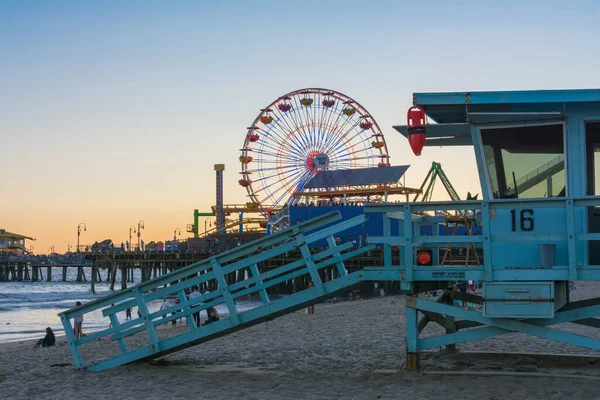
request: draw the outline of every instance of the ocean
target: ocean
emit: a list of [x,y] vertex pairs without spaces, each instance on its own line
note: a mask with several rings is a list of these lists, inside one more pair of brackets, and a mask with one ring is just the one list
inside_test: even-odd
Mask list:
[[[91,292],[89,283],[74,283],[76,272],[74,268],[70,268],[67,278],[71,282],[0,282],[0,342],[15,341],[40,338],[44,336],[46,327],[51,327],[56,335],[64,335],[62,324],[57,314],[67,309],[74,307],[76,300],[85,303],[103,297],[110,294],[109,283],[96,283],[96,295]],[[84,324],[84,333],[108,327],[109,321],[98,312],[86,314]],[[242,312],[262,304],[258,301],[236,300],[238,312]],[[160,307],[160,301],[155,301],[148,304],[150,311],[157,311]],[[220,315],[229,315],[226,306],[222,304],[216,307]],[[117,315],[120,321],[125,321],[125,311]],[[132,316],[136,317],[136,307],[132,311]],[[53,276],[61,276],[57,269]],[[135,279],[139,281],[139,276],[133,275]],[[138,282],[128,283],[129,287]]]

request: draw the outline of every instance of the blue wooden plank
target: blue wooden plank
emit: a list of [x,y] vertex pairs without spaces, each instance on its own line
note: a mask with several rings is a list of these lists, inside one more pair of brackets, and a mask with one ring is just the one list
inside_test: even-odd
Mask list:
[[[413,243],[413,222],[411,218],[404,218],[403,228],[405,240],[404,258],[405,272],[404,280],[411,282],[413,281],[414,256]],[[410,204],[404,204],[404,215],[412,215],[412,212]],[[419,241],[423,241],[427,237],[419,237]],[[416,330],[416,324],[415,327]],[[418,330],[417,333],[418,336]]]
[[213,267],[213,272],[215,273],[216,279],[219,285],[219,289],[221,293],[225,300],[232,322],[234,326],[239,324],[239,319],[236,305],[229,291],[229,286],[226,280],[220,265],[216,259],[211,260],[211,264]]
[[186,295],[184,291],[180,290],[177,294],[180,303],[179,306],[181,307],[182,311],[187,311],[188,309],[191,313],[185,313],[184,316],[186,319],[188,329],[195,329],[196,325],[192,314],[193,314],[190,306],[186,306],[187,300],[188,300]]
[[311,275],[311,280],[314,286],[316,291],[321,295],[323,294],[322,282],[317,269],[311,255],[310,251],[306,245],[306,242],[303,234],[299,233],[296,237],[296,240],[300,250],[305,266],[306,264],[307,272]]
[[[383,218],[383,233],[384,237],[391,237],[391,221],[388,213],[384,213]],[[392,266],[391,244],[385,243],[383,247],[384,255],[384,266]],[[369,237],[369,244],[374,243],[378,243],[373,241]],[[404,245],[404,239],[401,244]]]
[[565,103],[596,102],[600,101],[600,90],[596,89],[571,89],[567,90],[545,90],[511,91],[468,92],[424,93],[414,93],[413,96],[417,105],[432,107],[438,105],[465,105],[468,93],[470,100],[470,104],[476,104],[491,105],[533,103],[533,104],[556,103]]
[[492,264],[492,260],[491,229],[491,220],[490,215],[491,211],[487,202],[482,202],[482,227],[483,249],[484,278],[483,279],[488,282],[493,280]]
[[568,246],[569,274],[569,280],[577,280],[577,258],[576,249],[575,226],[575,214],[574,205],[572,200],[567,200],[566,205],[567,234],[568,238],[567,242]]
[[[154,326],[149,318],[149,312],[146,304],[143,298],[142,294],[136,287],[132,290],[137,302],[138,310],[144,320],[145,328],[148,334],[149,339],[151,343],[151,346],[154,352],[160,352],[159,339],[157,333]],[[131,352],[124,354],[126,356],[131,355]]]
[[563,233],[544,233],[542,234],[495,234],[491,235],[492,242],[538,242],[536,243],[545,242],[563,242],[567,239],[567,235]]
[[[335,264],[339,275],[342,276],[347,275],[347,271],[343,263],[339,262]],[[329,235],[326,239],[327,243],[330,248],[330,249],[337,250],[337,248],[334,237]],[[340,252],[339,251],[335,253],[334,252],[333,256],[339,256]],[[346,243],[351,246],[352,246],[352,243]]]
[[63,314],[59,316],[62,322],[67,340],[68,340],[69,346],[73,356],[76,368],[80,369],[85,367],[77,342],[75,344],[75,338],[72,326],[70,320],[67,315]]
[[416,353],[419,349],[418,338],[418,326],[417,309],[406,306],[406,337],[407,351],[412,353]]
[[[263,304],[267,304],[270,302],[269,297],[265,289],[262,290],[259,290],[259,295]],[[257,265],[253,264],[250,268],[250,271],[252,275],[252,277],[260,277],[260,272]],[[256,282],[259,284],[263,284],[264,283],[262,279],[260,279]]]
[[[458,244],[481,243],[484,241],[480,235],[457,235],[455,236],[419,236],[419,243],[414,243],[414,245],[420,245],[436,243],[445,243],[446,245],[449,243]],[[403,246],[408,243],[407,236],[375,236],[368,239],[370,243],[393,245],[394,246]]]
[[[119,339],[118,342],[121,352],[122,353],[127,353],[128,351],[126,344],[124,340],[125,339]],[[114,327],[118,327],[120,324],[118,319],[116,315],[112,314],[110,317],[111,325]]]

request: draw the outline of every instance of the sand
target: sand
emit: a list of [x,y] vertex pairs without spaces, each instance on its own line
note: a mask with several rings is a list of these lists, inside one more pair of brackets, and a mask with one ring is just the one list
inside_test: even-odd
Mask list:
[[[490,355],[472,354],[467,351],[548,352],[570,354],[599,355],[592,351],[517,334],[457,345],[459,353],[437,351],[421,355],[423,372],[415,373],[404,372],[405,351],[404,336],[404,296],[389,296],[384,298],[317,304],[314,316],[299,311],[165,357],[153,362],[142,362],[100,372],[75,370],[68,346],[33,350],[33,341],[0,344],[0,397],[8,399],[36,398],[63,399],[69,397],[87,399],[142,398],[146,399],[183,398],[208,399],[438,399],[442,398],[499,399],[595,399],[600,397],[600,371],[596,366],[575,360],[570,364],[551,362],[525,355]],[[452,376],[436,375],[434,371],[518,371],[574,374],[595,379],[535,377]],[[598,284],[580,284],[573,298],[589,297],[598,290]],[[90,346],[91,357],[104,354],[112,343],[98,340]],[[571,325],[569,330],[592,336],[597,334],[592,329]],[[423,335],[439,334],[441,329],[430,323]],[[161,326],[160,330],[173,329]]]

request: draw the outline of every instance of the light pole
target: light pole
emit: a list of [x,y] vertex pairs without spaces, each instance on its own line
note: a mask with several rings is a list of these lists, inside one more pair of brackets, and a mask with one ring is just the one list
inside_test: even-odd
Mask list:
[[179,236],[181,235],[181,231],[180,228],[176,228],[174,231],[174,241],[177,241],[177,231],[179,231]]
[[142,250],[141,249],[140,245],[141,229],[145,229],[144,222],[145,221],[141,220],[138,223],[138,229],[137,233],[138,241],[138,245],[137,243],[138,249]]
[[86,223],[82,222],[78,224],[77,244],[77,253],[81,252],[80,251],[80,240],[81,228],[83,224],[83,231],[85,232],[87,229]]
[[134,234],[135,233],[136,233],[135,225],[131,225],[129,229],[129,239],[127,251],[130,251],[132,248],[132,230]]
[[207,230],[206,223],[208,220],[209,224],[209,227],[213,227],[212,226],[210,219],[211,218],[206,218],[205,221],[205,237],[207,234]]

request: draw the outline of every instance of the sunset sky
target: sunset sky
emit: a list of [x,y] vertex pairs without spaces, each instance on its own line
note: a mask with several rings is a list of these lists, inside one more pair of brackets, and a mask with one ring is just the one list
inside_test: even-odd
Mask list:
[[[406,184],[418,188],[433,161],[439,161],[460,195],[480,191],[472,148],[426,148],[421,157],[414,157],[406,140],[391,128],[403,123],[414,92],[578,88],[599,87],[600,54],[598,50],[600,7],[596,1],[339,1],[44,1],[0,1],[0,125],[2,172],[0,206],[0,228],[36,237],[34,252],[46,254],[52,245],[60,253],[77,243],[77,224],[85,221],[88,230],[81,235],[82,245],[109,238],[119,244],[128,239],[130,225],[145,221],[144,241],[172,239],[174,229],[181,228],[183,238],[195,208],[208,211],[215,198],[213,163],[225,163],[225,203],[246,203],[246,191],[238,185],[240,166],[238,157],[247,129],[261,109],[286,92],[308,87],[322,87],[340,91],[361,103],[378,122],[387,140],[392,165],[410,164]],[[436,198],[445,199],[446,195],[438,190]]]

